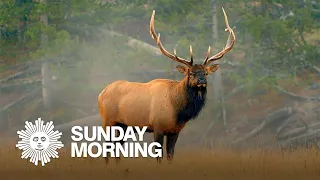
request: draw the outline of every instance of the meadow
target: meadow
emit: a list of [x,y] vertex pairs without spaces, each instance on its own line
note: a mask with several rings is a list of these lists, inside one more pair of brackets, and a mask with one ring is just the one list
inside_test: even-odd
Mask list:
[[103,158],[70,158],[70,149],[66,147],[58,151],[60,157],[57,159],[51,159],[51,162],[42,167],[36,166],[25,159],[20,159],[21,151],[15,148],[13,141],[3,143],[0,151],[1,177],[5,179],[30,179],[34,180],[41,179],[140,179],[224,179],[241,179],[245,180],[252,179],[256,180],[263,179],[288,179],[292,180],[301,179],[320,179],[320,154],[316,149],[300,150],[285,152],[278,150],[257,149],[253,150],[239,151],[228,149],[188,149],[176,148],[176,157],[171,165],[165,158],[160,165],[153,158],[143,158],[129,159],[123,158],[119,164],[116,164],[114,159],[111,159],[109,165],[106,166]]
[[[39,5],[37,1],[1,1],[0,12],[7,15],[1,19],[0,47],[0,180],[19,179],[43,180],[52,179],[67,180],[78,179],[160,179],[219,179],[251,180],[270,179],[275,180],[320,179],[320,160],[319,149],[300,149],[288,152],[277,149],[266,149],[276,140],[275,145],[286,141],[293,145],[298,142],[288,141],[299,136],[299,144],[308,143],[306,137],[313,137],[318,142],[318,134],[307,135],[312,132],[320,133],[319,125],[320,109],[319,103],[320,87],[319,68],[320,50],[320,4],[316,1],[265,1],[261,0],[235,1],[175,1],[164,0],[152,1],[105,1],[107,5],[95,4],[87,0],[77,1],[47,1],[46,5]],[[208,104],[196,121],[191,122],[181,133],[177,144],[175,160],[169,165],[165,157],[161,165],[152,158],[124,159],[117,165],[113,159],[106,168],[104,158],[71,158],[70,149],[65,147],[58,151],[60,157],[42,167],[20,158],[22,151],[15,147],[16,141],[16,131],[21,129],[25,122],[41,117],[47,121],[52,120],[66,138],[71,125],[101,124],[101,120],[97,104],[97,97],[104,87],[117,80],[144,82],[157,78],[182,79],[184,75],[177,72],[175,63],[157,51],[157,46],[150,36],[149,29],[150,16],[153,10],[157,11],[155,23],[157,33],[161,33],[161,40],[166,49],[172,53],[175,48],[179,56],[189,59],[189,44],[194,48],[195,63],[202,62],[209,44],[212,48],[212,55],[223,49],[227,40],[223,15],[221,7],[226,9],[231,27],[236,27],[237,42],[233,49],[217,63],[221,65],[221,73],[208,77]],[[239,145],[245,146],[246,150],[230,149],[221,146],[217,139],[221,139],[221,144],[228,144],[248,136]],[[287,116],[280,116],[271,123],[270,115],[285,108],[292,113]],[[264,139],[260,149],[252,149],[252,140]],[[57,107],[43,108],[49,101],[55,103],[48,103]],[[221,104],[214,98],[217,94],[221,95]],[[201,147],[200,144],[210,144],[210,148]],[[261,136],[249,137],[259,131]],[[43,20],[46,27],[39,27]],[[42,62],[50,62],[48,67]],[[222,93],[215,93],[220,88]],[[307,136],[301,138],[301,133]]]

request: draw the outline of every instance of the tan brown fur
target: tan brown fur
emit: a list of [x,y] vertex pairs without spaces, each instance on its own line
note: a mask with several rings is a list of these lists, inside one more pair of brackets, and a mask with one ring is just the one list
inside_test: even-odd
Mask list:
[[128,126],[148,126],[148,129],[153,130],[155,127],[157,131],[168,132],[180,130],[184,125],[177,126],[175,120],[175,112],[186,103],[186,94],[184,86],[187,82],[187,77],[182,81],[178,81],[163,79],[156,79],[146,83],[142,83],[123,81],[116,81],[105,88],[99,95],[98,99],[100,111],[102,118],[103,127],[108,126],[112,126],[117,123],[122,123]]

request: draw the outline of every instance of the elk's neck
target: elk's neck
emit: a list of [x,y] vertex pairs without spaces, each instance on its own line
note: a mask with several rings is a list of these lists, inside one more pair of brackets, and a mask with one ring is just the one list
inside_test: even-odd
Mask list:
[[176,87],[176,93],[177,93],[175,97],[173,97],[175,100],[174,104],[175,103],[177,115],[177,123],[179,124],[183,124],[197,117],[205,105],[206,101],[207,89],[204,87],[198,88],[200,87],[191,87],[188,83],[188,77],[185,77]]

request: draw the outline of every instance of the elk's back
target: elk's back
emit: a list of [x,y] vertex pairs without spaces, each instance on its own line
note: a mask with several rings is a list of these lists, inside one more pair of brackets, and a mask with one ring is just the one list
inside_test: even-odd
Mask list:
[[146,83],[131,82],[122,80],[123,81],[117,81],[113,83],[108,86],[100,93],[99,98],[99,105],[102,116],[106,117],[107,120],[124,124],[128,126],[150,126],[150,130],[154,124],[159,121],[163,122],[163,119],[173,119],[167,116],[173,113],[171,102],[169,98],[170,94],[170,88],[172,88],[176,81],[167,80],[163,79],[157,79]]

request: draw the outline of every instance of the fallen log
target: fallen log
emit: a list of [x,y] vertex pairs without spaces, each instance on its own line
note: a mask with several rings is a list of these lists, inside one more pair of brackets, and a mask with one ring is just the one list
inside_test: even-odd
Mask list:
[[2,79],[0,79],[0,83],[7,81],[17,76],[19,76],[20,73],[24,71],[28,70],[29,67],[32,66],[33,63],[28,62],[26,63],[21,64],[7,65],[5,69],[9,70],[18,71],[19,71],[18,73],[11,75]]
[[37,93],[39,92],[41,88],[39,87],[23,95],[19,98],[15,100],[1,108],[0,107],[0,111],[4,111],[9,109],[10,108],[11,108],[20,103],[23,101],[26,101],[28,99],[32,99],[36,94]]
[[0,83],[2,83],[10,80],[13,79],[23,76],[25,74],[26,74],[27,71],[22,71],[24,72],[19,72],[15,74],[9,76],[5,78],[0,80]]
[[12,92],[12,90],[16,91],[17,90],[24,90],[28,88],[31,88],[35,86],[40,86],[42,81],[41,79],[37,79],[35,80],[27,80],[20,82],[8,83],[4,83],[0,85],[0,91],[3,93],[8,92],[8,93]]
[[305,127],[300,127],[302,128],[297,128],[285,133],[285,134],[281,136],[279,135],[276,136],[276,139],[279,140],[284,140],[297,136],[301,135],[307,132],[308,129]]
[[284,94],[293,98],[297,100],[313,101],[320,101],[320,96],[318,97],[307,97],[298,95],[292,92],[290,92],[286,90],[285,90],[279,86],[275,85],[277,86],[274,86],[275,88]]
[[308,145],[312,143],[314,143],[320,139],[320,129],[316,129],[318,130],[311,130],[304,134],[290,139],[283,142],[280,142],[281,147],[284,148],[292,148],[296,147],[300,145],[304,146]]
[[6,117],[10,111],[8,111],[9,109],[11,110],[17,106],[18,105],[23,105],[24,103],[29,101],[29,100],[34,98],[41,90],[41,88],[39,87],[23,95],[19,98],[6,105],[5,106],[0,108],[0,131],[4,131],[8,129],[10,123],[8,122],[8,118],[6,118]]
[[40,72],[40,70],[38,69],[29,69],[22,71],[15,74],[14,74],[2,79],[0,79],[0,84],[5,83],[3,82],[8,82],[8,81],[20,78],[25,77],[28,75],[31,76],[29,75],[35,74]]
[[233,145],[238,144],[238,143],[246,140],[255,136],[256,135],[271,124],[276,121],[281,120],[287,119],[288,117],[292,116],[293,112],[292,108],[290,107],[285,107],[285,108],[275,111],[270,114],[262,121],[260,125],[252,130],[248,133],[242,137],[239,138],[232,142]]
[[284,135],[280,136],[280,133],[276,135],[277,140],[284,140],[299,136],[304,134],[305,133],[309,131],[313,131],[315,129],[319,129],[320,127],[320,122],[315,123],[310,125],[306,125],[303,127],[296,128],[285,133]]
[[140,47],[150,51],[154,53],[159,56],[162,54],[160,50],[158,48],[147,43],[133,38],[128,36],[126,36],[122,34],[118,33],[114,31],[110,31],[106,29],[100,29],[101,31],[106,33],[112,37],[114,36],[127,37],[128,39],[127,45],[128,44],[129,44],[134,47],[135,46],[140,46]]
[[312,69],[318,73],[320,73],[320,68],[316,67],[317,66],[310,64],[312,63],[308,63],[308,64]]
[[276,131],[277,133],[277,135],[281,133],[283,131],[284,127],[285,127],[291,122],[294,120],[296,120],[298,116],[296,114],[288,118],[278,127]]
[[20,85],[24,86],[30,84],[38,83],[39,82],[41,83],[42,80],[40,79],[36,79],[34,80],[24,80],[19,82],[9,83],[1,84],[0,86],[1,88],[6,87],[18,86]]

